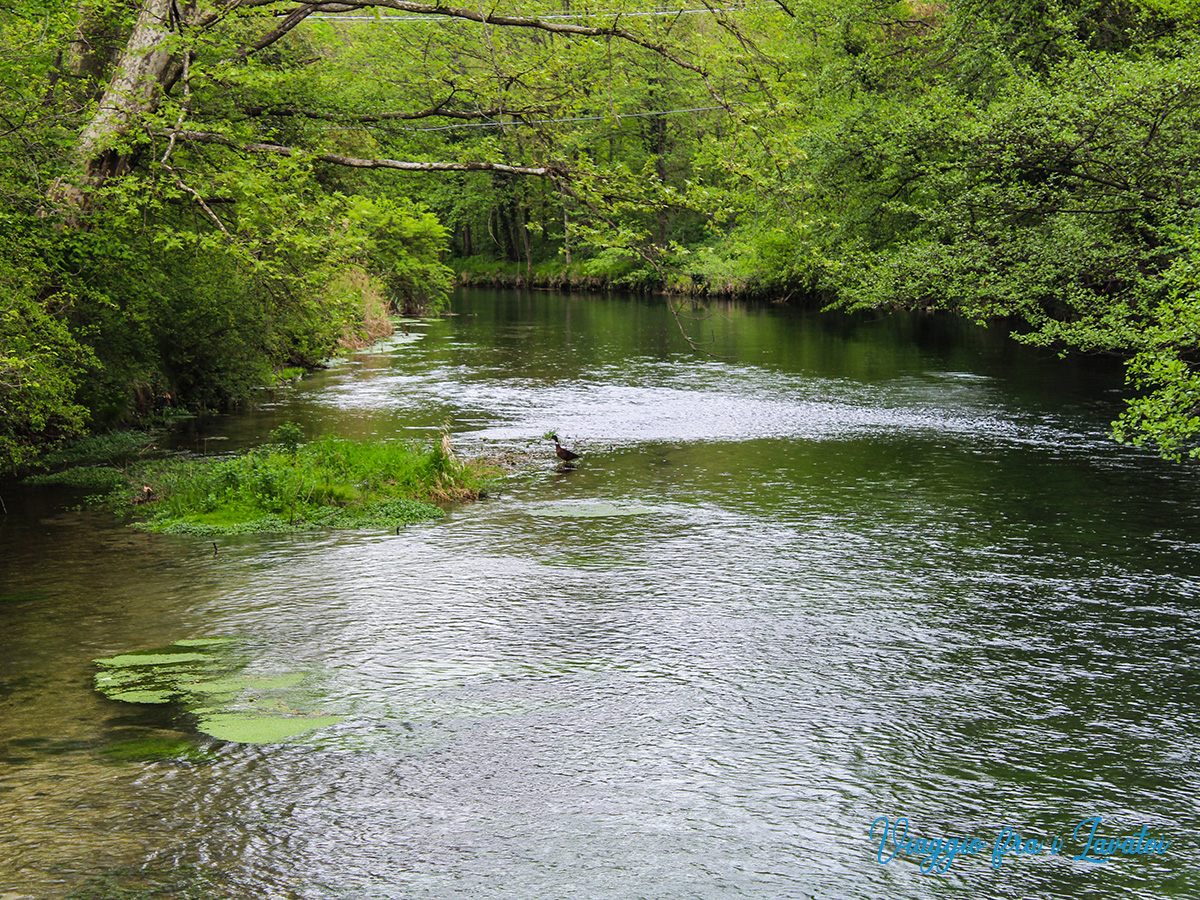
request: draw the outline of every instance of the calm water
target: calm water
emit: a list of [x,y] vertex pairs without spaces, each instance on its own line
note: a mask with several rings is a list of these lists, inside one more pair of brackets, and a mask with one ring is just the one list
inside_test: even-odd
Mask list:
[[[475,292],[456,298],[454,317],[427,323],[312,377],[248,414],[190,425],[169,439],[174,448],[212,454],[256,444],[281,421],[301,421],[308,432],[429,439],[448,426],[459,453],[538,454],[485,500],[404,532],[225,538],[216,557],[208,540],[138,534],[97,513],[69,512],[69,493],[5,486],[0,549],[0,900],[127,896],[333,900],[986,897],[1200,897],[1200,710],[1200,480],[1191,471],[1106,442],[1105,429],[1120,407],[1119,368],[1066,363],[937,318],[842,319],[769,308],[724,307],[687,326],[720,357],[691,354],[660,302]],[[306,676],[283,700],[298,711],[345,715],[344,722],[280,744],[248,745],[205,739],[181,709],[114,702],[93,691],[94,658],[214,635],[230,638],[248,672]],[[916,855],[881,863],[869,829],[878,816],[908,817],[910,838],[978,838],[985,849],[959,856],[945,874],[922,875]],[[1085,863],[1076,824],[1097,815],[1102,839],[1146,833],[1170,842],[1165,851]],[[187,738],[208,755],[138,763],[111,758],[111,747],[142,735]],[[996,869],[991,848],[1005,826],[1040,841],[1062,838],[1060,854],[1007,855]],[[544,434],[553,429],[585,458],[576,470],[562,471]]]

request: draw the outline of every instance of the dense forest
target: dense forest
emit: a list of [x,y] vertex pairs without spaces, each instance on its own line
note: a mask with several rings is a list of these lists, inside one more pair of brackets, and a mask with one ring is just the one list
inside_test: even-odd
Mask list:
[[434,308],[458,275],[693,294],[741,294],[840,306],[953,310],[1053,348],[1127,357],[1132,400],[1114,434],[1174,457],[1200,456],[1200,6],[1192,0],[751,0],[664,4],[519,0],[462,8],[408,0],[0,0],[0,471],[24,465],[49,441],[170,410],[235,404],[282,367],[312,365],[393,311]]

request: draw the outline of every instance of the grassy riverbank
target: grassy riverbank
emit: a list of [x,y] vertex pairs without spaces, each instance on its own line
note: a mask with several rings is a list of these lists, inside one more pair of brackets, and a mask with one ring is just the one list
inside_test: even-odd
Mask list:
[[133,525],[157,532],[201,535],[308,530],[319,528],[393,528],[416,521],[440,517],[444,512],[435,504],[475,499],[483,495],[487,476],[482,467],[456,459],[446,437],[428,449],[390,441],[356,441],[332,436],[301,445],[299,426],[284,425],[273,433],[273,443],[240,455],[216,458],[147,460],[124,467],[77,468],[32,480],[102,490],[104,503],[133,514]]

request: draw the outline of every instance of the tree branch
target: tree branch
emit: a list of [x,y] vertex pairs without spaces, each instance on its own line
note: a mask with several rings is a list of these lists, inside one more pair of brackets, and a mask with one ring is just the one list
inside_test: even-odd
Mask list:
[[476,111],[447,109],[440,103],[424,110],[408,113],[389,112],[349,116],[289,106],[252,106],[244,108],[243,112],[249,117],[268,116],[292,116],[316,120],[362,124],[384,123],[391,121],[416,120],[436,117],[466,120],[493,119],[503,112],[518,117],[524,114],[537,113],[537,110],[516,111],[497,108],[484,109]]
[[[347,167],[388,169],[422,172],[475,171],[494,171],[508,174],[547,177],[555,177],[567,174],[563,168],[551,166],[516,166],[500,163],[479,161],[455,162],[426,162],[406,161],[383,158],[358,158],[329,153],[312,152],[286,146],[261,143],[240,143],[224,136],[212,133],[195,131],[180,131],[174,133],[178,140],[218,144],[249,153],[265,153],[283,156],[309,156],[313,159]],[[164,132],[162,137],[171,133]]]
[[605,27],[582,25],[557,21],[547,21],[534,16],[520,16],[504,15],[434,3],[420,3],[413,0],[353,0],[343,3],[321,3],[314,8],[322,12],[344,12],[373,8],[386,8],[419,15],[430,15],[462,19],[483,24],[536,29],[555,34],[573,35],[583,37],[616,37],[654,52],[676,65],[701,77],[709,93],[725,107],[725,102],[716,92],[710,83],[710,73],[702,66],[686,61],[672,52],[665,43],[659,43],[622,28],[615,24]]

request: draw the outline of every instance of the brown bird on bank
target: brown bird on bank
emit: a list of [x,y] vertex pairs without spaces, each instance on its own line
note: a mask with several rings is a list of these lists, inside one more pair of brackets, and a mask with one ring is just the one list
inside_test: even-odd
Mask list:
[[570,462],[579,458],[579,455],[563,447],[562,447],[556,434],[551,434],[556,446],[556,455],[565,462]]

